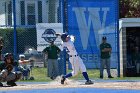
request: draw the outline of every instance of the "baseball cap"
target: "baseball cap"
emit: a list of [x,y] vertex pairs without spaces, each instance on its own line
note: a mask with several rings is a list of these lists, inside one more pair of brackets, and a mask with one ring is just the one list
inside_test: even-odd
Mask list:
[[102,38],[102,40],[106,40],[107,39],[104,35]]
[[25,55],[21,54],[20,56],[19,54],[19,58],[25,58]]

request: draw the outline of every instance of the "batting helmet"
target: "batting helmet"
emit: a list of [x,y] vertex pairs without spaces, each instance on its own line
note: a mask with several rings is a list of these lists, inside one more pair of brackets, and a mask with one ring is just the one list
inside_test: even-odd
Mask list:
[[6,53],[4,57],[4,61],[6,61],[7,58],[10,58],[13,62],[13,54],[11,53]]
[[68,35],[64,33],[64,34],[61,35],[61,38],[63,42],[66,42],[66,38]]

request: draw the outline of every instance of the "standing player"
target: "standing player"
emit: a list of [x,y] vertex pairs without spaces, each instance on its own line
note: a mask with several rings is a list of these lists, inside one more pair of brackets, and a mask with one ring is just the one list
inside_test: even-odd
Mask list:
[[107,71],[108,75],[108,78],[114,78],[111,76],[110,67],[110,61],[111,53],[112,49],[110,44],[108,43],[107,42],[107,38],[106,37],[102,37],[102,43],[100,44],[101,58],[100,71],[100,78],[103,79],[103,75],[104,67],[106,66]]
[[67,48],[69,52],[68,51],[69,56],[69,60],[72,66],[72,70],[74,70],[72,72],[66,75],[62,76],[61,83],[61,84],[65,84],[64,83],[66,79],[66,78],[77,75],[79,71],[81,71],[83,75],[86,80],[85,84],[92,84],[94,83],[90,80],[89,79],[88,74],[87,74],[85,65],[84,65],[82,60],[77,53],[77,52],[73,43],[72,40],[69,35],[65,34],[63,34],[62,33],[61,38],[63,42],[63,43],[62,47],[65,48],[66,47]]
[[52,80],[56,79],[56,78],[58,75],[59,74],[58,69],[58,54],[59,54],[61,50],[54,44],[54,41],[50,42],[51,44],[44,49],[43,52],[43,53],[47,54],[48,60],[47,59],[48,63],[48,75]]

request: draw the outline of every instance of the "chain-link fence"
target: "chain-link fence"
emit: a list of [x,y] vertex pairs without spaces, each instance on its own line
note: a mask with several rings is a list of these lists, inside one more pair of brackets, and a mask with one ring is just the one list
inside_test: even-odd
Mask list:
[[[33,67],[47,67],[47,63],[45,55],[41,52],[43,51],[37,51],[37,39],[36,24],[39,23],[61,23],[63,19],[62,15],[63,15],[62,5],[63,1],[64,0],[2,0],[0,2],[0,8],[1,6],[0,12],[1,16],[0,17],[0,36],[2,36],[4,40],[4,45],[2,51],[2,59],[4,58],[4,54],[7,53],[13,53],[14,55],[15,60],[19,60],[19,55],[24,53],[26,61],[27,60],[31,58],[35,61],[31,64],[28,65],[31,65]],[[31,52],[30,49],[34,50],[36,52]],[[62,68],[62,65],[59,64],[59,68]],[[59,57],[59,61],[62,61],[61,57],[60,59]],[[62,70],[60,73],[64,73]],[[62,57],[62,52],[61,55]]]
[[[17,54],[23,53],[29,48],[33,48],[37,49],[37,40],[36,27],[36,23],[57,23],[61,22],[62,18],[62,13],[61,9],[62,4],[61,0],[27,0],[29,1],[23,0],[15,0],[15,3],[16,4],[12,4],[14,0],[3,0],[5,1],[0,1],[1,7],[1,14],[2,14],[0,18],[1,22],[0,24],[1,28],[0,30],[0,34],[4,39],[5,42],[4,43],[3,54],[9,52],[14,52],[14,49],[12,48],[17,48]],[[15,26],[16,28],[16,37],[14,35],[14,28]],[[15,12],[13,11],[14,7],[15,7]],[[16,17],[13,16],[14,12]],[[16,26],[14,24],[14,22],[16,22]],[[12,6],[14,5],[16,6]],[[14,19],[15,18],[17,19]],[[16,42],[15,40],[16,39]],[[15,43],[17,44],[14,44]],[[14,46],[15,45],[17,46]]]
[[[94,0],[96,1],[88,0],[89,1],[83,0],[79,0],[83,3],[81,3],[77,0],[22,0],[1,0],[0,3],[0,8],[1,6],[0,13],[0,28],[0,36],[2,36],[4,40],[4,46],[2,51],[2,55],[8,52],[13,53],[16,60],[20,59],[19,58],[18,55],[21,54],[25,54],[27,60],[31,57],[35,59],[36,63],[31,65],[40,67],[47,67],[46,62],[46,56],[41,52],[43,51],[38,51],[37,36],[37,31],[36,24],[41,23],[63,23],[63,31],[61,32],[67,32],[76,36],[76,40],[75,45],[78,50],[78,52],[83,60],[87,67],[88,68],[99,68],[100,57],[99,48],[98,49],[101,37],[105,35],[106,36],[110,39],[112,39],[111,44],[114,44],[113,47],[112,59],[115,64],[112,68],[118,68],[119,61],[118,56],[118,47],[117,18],[117,9],[116,0],[106,0],[104,2],[101,0]],[[63,52],[62,53],[59,60],[59,69],[63,72],[59,72],[65,74],[66,68],[64,64],[63,63],[65,60]],[[30,53],[30,48],[38,53]],[[113,3],[109,4],[111,3],[108,1],[112,1]],[[105,13],[108,17],[104,16]],[[94,4],[92,5],[88,4],[90,3]],[[106,25],[106,28],[102,27]],[[71,69],[70,65],[69,63],[69,68]],[[113,4],[115,7],[112,8]],[[96,4],[93,3],[95,2]],[[112,11],[111,13],[109,12]],[[109,31],[104,31],[107,30]],[[113,32],[108,32],[111,31]]]

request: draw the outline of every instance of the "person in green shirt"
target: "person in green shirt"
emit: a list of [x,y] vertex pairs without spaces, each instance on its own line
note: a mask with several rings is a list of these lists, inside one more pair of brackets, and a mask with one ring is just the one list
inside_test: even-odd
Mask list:
[[100,45],[101,58],[100,69],[100,78],[103,79],[103,72],[105,65],[107,70],[108,76],[108,78],[114,78],[111,76],[110,69],[110,60],[112,48],[110,44],[106,42],[107,38],[106,37],[102,37],[102,43]]
[[43,53],[47,54],[47,56],[48,62],[47,60],[48,64],[48,75],[53,81],[58,75],[58,70],[59,72],[58,67],[58,59],[57,61],[58,57],[58,53],[59,54],[61,50],[53,43],[55,42],[51,42],[51,44],[43,50]]

